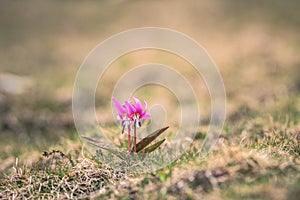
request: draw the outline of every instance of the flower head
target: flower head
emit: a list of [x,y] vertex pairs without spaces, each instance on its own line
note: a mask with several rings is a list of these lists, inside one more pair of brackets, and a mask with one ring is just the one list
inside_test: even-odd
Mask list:
[[127,109],[127,113],[129,118],[134,124],[135,126],[140,127],[141,125],[140,119],[145,119],[150,118],[150,114],[146,113],[147,105],[146,101],[144,101],[145,110],[142,105],[142,104],[138,98],[134,97],[133,98],[135,102],[135,105],[127,101],[125,103]]
[[147,106],[147,104],[145,100],[144,103],[144,107],[139,99],[135,97],[133,97],[135,104],[132,103],[128,101],[125,101],[125,104],[121,104],[114,98],[112,98],[113,103],[118,113],[118,119],[122,121],[122,126],[124,126],[124,123],[132,122],[135,124],[133,125],[139,127],[142,125],[141,124],[140,120],[150,118],[150,114],[146,112]]
[[147,105],[146,101],[144,101],[144,105],[145,109],[139,99],[135,97],[133,97],[135,104],[132,103],[128,101],[125,102],[125,104],[122,104],[117,101],[117,99],[113,98],[112,99],[113,104],[118,113],[118,120],[121,120],[122,124],[122,132],[123,134],[126,127],[128,128],[128,152],[131,152],[130,145],[130,133],[131,125],[133,125],[134,135],[134,150],[136,153],[136,128],[141,126],[141,122],[140,119],[143,119],[150,118],[150,114],[146,113]]
[[126,108],[125,104],[121,104],[116,100],[118,99],[112,98],[113,103],[118,113],[119,120],[122,120],[126,118],[127,116],[127,108]]
[[125,104],[121,104],[116,100],[118,99],[112,98],[113,103],[118,113],[118,120],[121,120],[122,126],[122,133],[123,135],[126,126],[129,127],[130,120],[129,122],[128,118],[127,109]]

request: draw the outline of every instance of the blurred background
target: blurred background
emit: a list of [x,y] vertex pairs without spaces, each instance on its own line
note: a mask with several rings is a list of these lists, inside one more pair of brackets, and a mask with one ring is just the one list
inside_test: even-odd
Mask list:
[[[299,34],[300,20],[300,3],[296,0],[282,1],[278,0],[252,1],[239,1],[235,0],[223,1],[176,1],[121,0],[83,1],[75,0],[19,1],[1,0],[0,5],[0,150],[0,171],[5,170],[13,164],[16,156],[29,162],[43,151],[53,146],[62,145],[69,151],[76,149],[79,144],[73,121],[71,107],[73,83],[78,69],[90,51],[101,42],[114,34],[133,28],[152,26],[174,29],[191,37],[204,47],[218,67],[223,78],[227,95],[227,123],[238,125],[240,118],[249,118],[257,112],[263,112],[299,116],[300,104],[299,98],[300,86],[300,38]],[[122,71],[143,63],[152,62],[164,63],[176,66],[176,69],[188,76],[196,84],[200,77],[194,77],[194,71],[186,68],[186,63],[176,57],[161,52],[145,51],[134,53],[116,61],[113,65],[118,66],[103,82],[104,87],[97,91],[96,104],[100,106],[109,103],[109,94],[113,87],[113,81],[122,75]],[[209,98],[201,103],[205,118],[209,116]],[[197,89],[199,96],[209,97],[202,82]]]

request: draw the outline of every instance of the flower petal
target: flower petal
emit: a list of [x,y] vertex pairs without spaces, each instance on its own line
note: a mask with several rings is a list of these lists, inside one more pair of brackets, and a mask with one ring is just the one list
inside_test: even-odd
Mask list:
[[147,119],[151,117],[151,115],[145,112],[144,114],[139,117],[142,119]]
[[134,99],[136,103],[135,107],[136,109],[136,113],[137,111],[140,115],[143,111],[143,108],[141,103],[139,99],[135,97],[132,98]]
[[127,111],[124,105],[120,104],[117,100],[118,99],[112,98],[113,103],[119,115],[120,116],[121,116],[125,113],[127,113]]
[[127,109],[127,113],[129,117],[135,113],[136,113],[136,109],[134,105],[131,103],[127,101],[125,103]]

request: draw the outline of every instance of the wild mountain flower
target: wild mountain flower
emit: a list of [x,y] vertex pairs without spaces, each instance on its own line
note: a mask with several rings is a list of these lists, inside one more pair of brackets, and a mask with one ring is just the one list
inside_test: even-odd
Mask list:
[[136,104],[135,105],[127,101],[125,103],[127,109],[127,113],[129,118],[133,123],[134,126],[139,127],[141,126],[141,122],[140,119],[145,119],[150,118],[150,114],[146,113],[147,105],[146,101],[144,101],[145,109],[143,108],[142,104],[138,98],[134,97],[133,98]]
[[118,120],[121,120],[122,124],[122,134],[127,126],[128,132],[128,150],[130,153],[130,135],[131,125],[132,125],[134,132],[134,150],[136,153],[136,128],[142,127],[141,126],[141,119],[145,119],[150,118],[150,113],[149,115],[146,111],[147,107],[147,103],[145,100],[144,103],[145,108],[143,108],[143,106],[141,102],[138,98],[134,97],[133,97],[135,104],[130,103],[132,102],[126,101],[125,104],[121,104],[114,98],[112,98],[113,103],[118,113]]
[[122,133],[123,135],[126,126],[129,126],[130,121],[129,120],[127,112],[127,108],[125,104],[121,104],[116,100],[118,99],[112,98],[113,105],[114,105],[118,113],[118,120],[120,120],[122,125]]
[[127,101],[126,100],[125,104],[127,108],[127,114],[131,122],[133,122],[134,138],[134,150],[136,153],[136,128],[139,127],[137,128],[141,127],[141,123],[140,119],[145,119],[150,118],[150,114],[146,113],[147,105],[146,101],[144,101],[145,109],[143,108],[142,104],[138,98],[134,97],[133,98],[135,102],[135,105]]
[[132,151],[131,150],[130,145],[130,137],[131,139],[130,132],[130,121],[128,117],[128,113],[127,112],[128,110],[125,104],[121,104],[116,100],[118,99],[112,98],[112,101],[118,113],[118,120],[121,120],[122,130],[122,134],[124,133],[126,126],[128,130],[128,152]]

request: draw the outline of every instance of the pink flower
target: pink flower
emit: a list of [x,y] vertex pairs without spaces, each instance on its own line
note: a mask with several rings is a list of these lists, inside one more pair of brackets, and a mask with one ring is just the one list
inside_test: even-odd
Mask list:
[[130,122],[128,118],[127,109],[125,104],[121,104],[116,100],[118,99],[112,98],[113,103],[118,113],[118,120],[121,120],[122,126],[122,133],[123,135],[126,126],[130,127],[129,126],[129,124]]
[[127,116],[127,109],[125,104],[123,104],[123,105],[118,102],[117,99],[113,98],[112,99],[113,103],[118,113],[119,120],[122,120],[126,118]]
[[147,106],[146,100],[145,102],[144,100],[145,110],[142,105],[142,104],[138,98],[134,97],[133,98],[135,102],[135,105],[127,101],[125,103],[127,110],[127,114],[129,118],[133,123],[134,121],[134,126],[140,127],[141,125],[140,119],[146,119],[151,117],[151,115],[146,112]]
[[141,119],[145,119],[150,118],[150,114],[146,113],[147,105],[146,101],[144,101],[144,105],[145,109],[139,99],[135,97],[133,97],[135,104],[130,103],[132,102],[126,101],[125,104],[121,104],[114,98],[112,98],[112,101],[118,113],[118,120],[122,120],[122,134],[127,126],[128,132],[128,152],[131,152],[130,145],[130,137],[131,124],[133,125],[134,135],[134,150],[136,153],[136,128],[141,126]]

